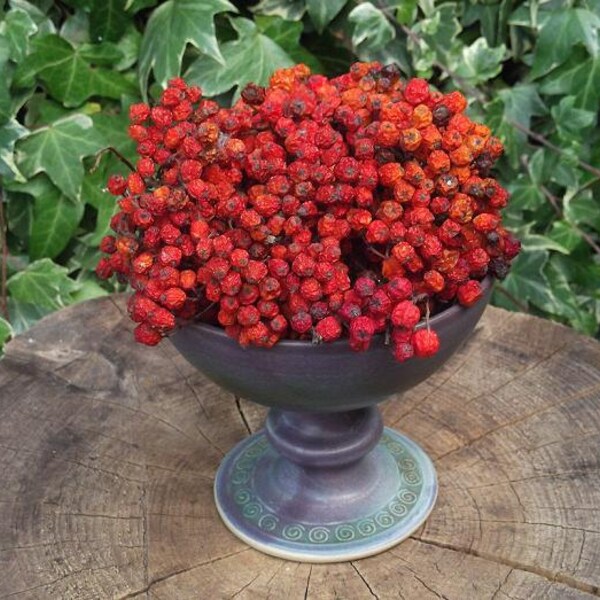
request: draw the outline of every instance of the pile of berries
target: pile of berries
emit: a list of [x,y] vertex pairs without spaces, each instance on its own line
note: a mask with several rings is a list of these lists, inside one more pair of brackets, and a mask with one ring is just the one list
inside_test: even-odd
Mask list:
[[312,74],[304,64],[275,72],[267,89],[250,83],[232,108],[223,108],[180,79],[171,80],[157,106],[131,105],[129,135],[136,141],[140,159],[129,177],[111,176],[107,189],[119,198],[120,210],[110,222],[115,235],[103,238],[97,272],[104,279],[115,274],[136,290],[128,303],[137,341],[153,346],[184,320],[197,319],[219,325],[241,344],[271,347],[281,338],[330,342],[346,336],[353,350],[367,350],[375,334],[386,334],[397,360],[430,356],[439,350],[439,338],[430,327],[414,329],[421,319],[457,302],[469,308],[482,296],[481,280],[488,274],[503,278],[521,246],[502,226],[500,211],[507,203],[507,193],[488,172],[504,148],[485,125],[474,123],[463,113],[468,103],[460,92],[443,94],[430,88],[424,79],[403,80],[396,66],[357,62],[348,73],[332,79]]

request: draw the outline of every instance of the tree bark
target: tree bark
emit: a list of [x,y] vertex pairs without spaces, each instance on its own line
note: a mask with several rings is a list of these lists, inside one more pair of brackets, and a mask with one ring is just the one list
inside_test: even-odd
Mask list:
[[219,520],[212,498],[213,476],[222,457],[236,442],[262,426],[264,408],[230,396],[197,372],[166,342],[152,349],[134,344],[123,296],[89,301],[50,315],[8,344],[0,369],[0,598],[22,599],[264,599],[488,599],[582,599],[600,596],[600,344],[564,327],[529,316],[489,307],[471,339],[442,370],[420,386],[382,405],[386,424],[407,433],[434,458],[441,486],[437,505],[424,527],[396,548],[374,557],[343,564],[313,565],[286,562],[257,553],[235,538]]

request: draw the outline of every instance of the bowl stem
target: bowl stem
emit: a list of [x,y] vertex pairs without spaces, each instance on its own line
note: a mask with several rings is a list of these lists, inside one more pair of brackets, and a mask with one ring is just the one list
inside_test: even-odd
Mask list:
[[367,408],[331,413],[281,410],[272,408],[269,412],[266,424],[267,438],[278,453],[299,466],[312,469],[345,467],[360,460],[376,446],[383,432],[383,425],[380,413],[377,406]]

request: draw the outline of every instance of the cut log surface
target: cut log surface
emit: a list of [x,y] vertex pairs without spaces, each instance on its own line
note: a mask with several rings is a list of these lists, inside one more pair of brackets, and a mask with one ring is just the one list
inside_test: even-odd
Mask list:
[[444,368],[418,387],[381,405],[386,423],[415,439],[434,459],[440,482],[439,500],[427,523],[409,539],[384,554],[348,563],[321,565],[291,563],[263,555],[238,540],[221,524],[212,499],[213,478],[222,456],[240,440],[260,428],[266,410],[223,391],[186,363],[168,341],[152,349],[134,344],[123,296],[86,302],[51,315],[8,344],[0,370],[0,597],[15,599],[268,599],[279,600],[376,599],[461,600],[582,599],[600,597],[600,344],[557,324],[489,307],[472,337]]

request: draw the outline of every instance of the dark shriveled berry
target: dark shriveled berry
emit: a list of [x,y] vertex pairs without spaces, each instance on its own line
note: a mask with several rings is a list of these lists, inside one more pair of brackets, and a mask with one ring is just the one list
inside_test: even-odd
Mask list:
[[245,102],[249,104],[254,106],[262,104],[265,98],[265,92],[264,88],[252,83],[248,83],[242,91],[241,95]]

